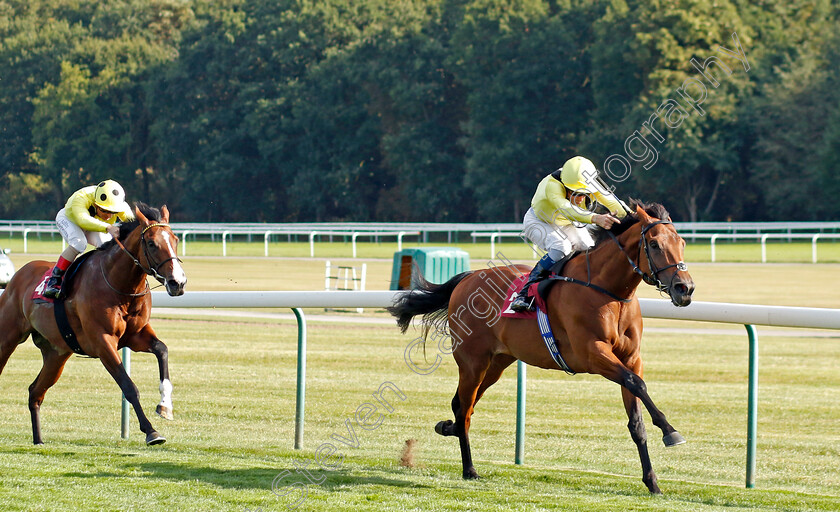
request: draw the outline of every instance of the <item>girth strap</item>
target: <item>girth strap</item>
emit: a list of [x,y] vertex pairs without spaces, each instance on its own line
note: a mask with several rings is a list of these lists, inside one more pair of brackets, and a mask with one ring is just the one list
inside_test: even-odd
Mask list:
[[59,330],[65,342],[73,351],[75,353],[83,356],[87,356],[80,346],[76,337],[69,323],[66,311],[64,300],[56,300],[54,303],[54,313]]
[[573,375],[577,373],[571,370],[563,358],[558,348],[552,331],[548,317],[544,311],[541,308],[537,307],[537,319],[541,335],[552,358],[559,367],[568,374]]

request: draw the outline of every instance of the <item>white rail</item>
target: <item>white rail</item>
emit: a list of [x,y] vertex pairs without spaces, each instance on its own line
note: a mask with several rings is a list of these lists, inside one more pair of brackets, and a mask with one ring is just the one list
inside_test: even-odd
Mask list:
[[[391,305],[396,297],[406,291],[344,291],[340,292],[319,290],[315,291],[215,291],[189,292],[180,297],[170,297],[164,292],[152,292],[153,306],[164,307],[201,308],[353,308],[361,307],[383,308]],[[840,329],[840,309],[775,306],[706,302],[693,302],[690,306],[682,308],[675,307],[666,299],[639,299],[643,316],[650,318],[677,319],[695,321],[809,328]]]

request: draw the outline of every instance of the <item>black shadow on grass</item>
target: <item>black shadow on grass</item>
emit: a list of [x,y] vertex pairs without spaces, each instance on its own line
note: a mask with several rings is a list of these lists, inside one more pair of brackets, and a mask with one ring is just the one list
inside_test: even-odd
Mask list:
[[[64,477],[81,478],[132,478],[130,472],[139,469],[145,473],[142,477],[173,481],[199,481],[221,487],[235,489],[271,489],[275,478],[281,473],[287,470],[291,475],[280,482],[280,487],[296,482],[309,483],[303,475],[299,474],[294,466],[270,468],[257,468],[226,470],[202,466],[176,464],[165,462],[155,462],[136,465],[130,464],[125,466],[129,472],[125,473],[104,472],[86,473],[73,472],[63,474]],[[315,485],[327,490],[349,485],[383,485],[395,487],[429,487],[406,480],[399,480],[378,476],[361,476],[350,470],[339,469],[334,471],[310,470],[309,473],[314,481],[323,483]]]

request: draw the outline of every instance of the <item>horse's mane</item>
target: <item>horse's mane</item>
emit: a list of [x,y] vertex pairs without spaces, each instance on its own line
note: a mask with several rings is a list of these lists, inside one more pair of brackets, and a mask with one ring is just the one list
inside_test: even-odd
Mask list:
[[[162,221],[161,213],[159,209],[138,201],[134,203],[135,208],[139,209],[142,214],[150,221],[158,222]],[[131,221],[119,224],[120,229],[119,238],[121,242],[125,240],[129,234],[139,226],[139,220],[136,219]],[[107,250],[117,244],[113,239],[99,246],[98,250]]]
[[[663,205],[656,203],[647,203],[631,198],[629,206],[634,212],[637,206],[642,208],[648,215],[663,220],[670,219],[670,215]],[[618,223],[613,225],[609,232],[616,236],[621,234],[640,221],[637,213],[629,213]],[[592,224],[590,230],[597,244],[608,238],[607,230]]]

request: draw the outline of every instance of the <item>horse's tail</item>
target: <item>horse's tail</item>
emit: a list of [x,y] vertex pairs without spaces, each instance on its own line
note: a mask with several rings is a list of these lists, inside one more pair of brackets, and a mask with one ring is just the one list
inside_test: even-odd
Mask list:
[[455,276],[445,283],[438,285],[428,282],[421,276],[415,276],[418,288],[402,295],[397,298],[392,306],[385,309],[397,319],[397,323],[404,334],[414,317],[423,314],[424,334],[428,332],[429,328],[436,323],[445,322],[450,298],[457,285],[465,278],[473,272],[468,270]]

